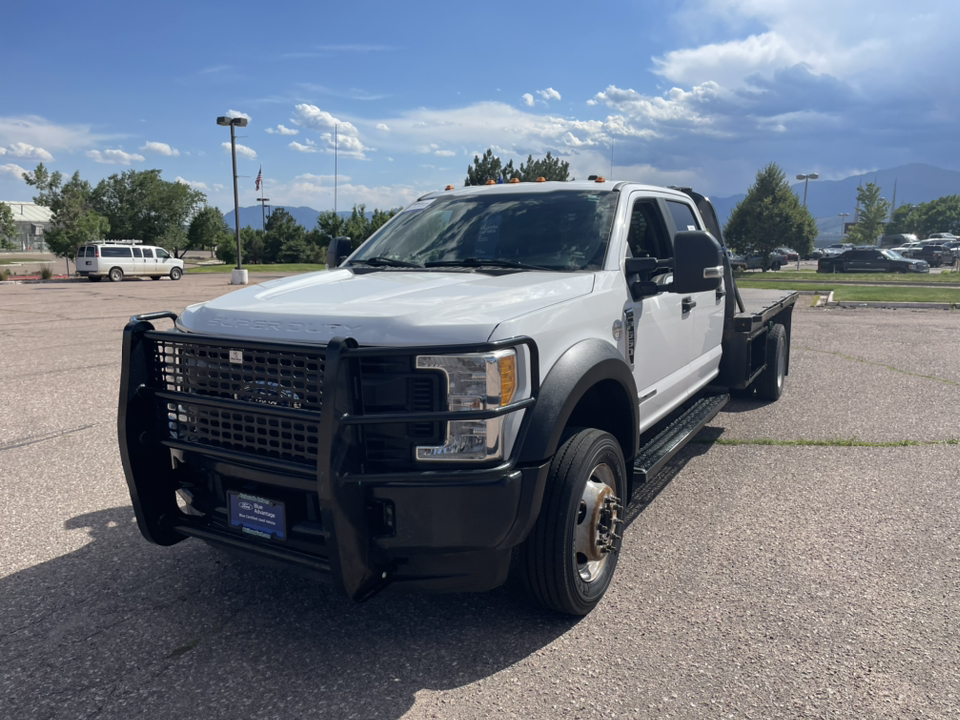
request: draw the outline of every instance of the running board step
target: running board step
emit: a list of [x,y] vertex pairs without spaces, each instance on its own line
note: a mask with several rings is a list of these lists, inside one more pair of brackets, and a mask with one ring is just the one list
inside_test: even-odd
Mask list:
[[652,478],[678,451],[718,414],[730,398],[729,394],[720,394],[705,397],[699,400],[638,451],[634,466],[634,482],[640,483]]

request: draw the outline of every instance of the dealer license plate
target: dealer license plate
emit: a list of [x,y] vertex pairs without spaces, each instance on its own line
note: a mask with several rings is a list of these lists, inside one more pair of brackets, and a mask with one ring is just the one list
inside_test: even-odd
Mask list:
[[275,501],[244,493],[228,490],[229,514],[230,525],[237,528],[246,533],[267,539],[285,539],[285,508],[283,502]]

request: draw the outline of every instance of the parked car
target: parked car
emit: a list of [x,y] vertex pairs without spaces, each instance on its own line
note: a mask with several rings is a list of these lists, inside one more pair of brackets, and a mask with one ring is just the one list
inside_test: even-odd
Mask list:
[[917,235],[910,233],[900,233],[896,234],[891,234],[882,236],[877,244],[880,248],[895,248],[903,246],[908,243],[917,242],[918,240]]
[[941,244],[933,243],[924,243],[919,250],[913,253],[914,258],[926,260],[932,267],[939,267],[945,264],[952,265],[955,259],[955,257],[951,249]]
[[164,249],[159,247],[142,245],[140,241],[120,240],[108,241],[79,246],[75,260],[78,274],[92,281],[99,281],[106,277],[115,282],[119,282],[126,276],[145,276],[155,280],[167,276],[174,280],[179,280],[183,274],[184,261],[173,257]]
[[784,247],[780,247],[775,249],[775,253],[785,256],[787,262],[797,262],[799,259],[799,254],[794,250],[790,248]]
[[803,260],[818,260],[826,254],[830,253],[825,253],[826,249],[824,248],[812,248],[807,254],[803,256]]
[[849,250],[839,255],[821,258],[818,262],[817,273],[856,272],[913,272],[924,273],[929,272],[930,264],[923,260],[905,258],[895,251],[871,247],[863,247]]
[[896,252],[906,258],[912,258],[915,252],[917,252],[923,247],[921,241],[912,241],[893,248],[892,251]]
[[[787,257],[783,254],[775,251],[770,253],[769,260],[767,268],[773,271],[779,271],[783,265],[787,264]],[[747,269],[764,269],[764,258],[762,254],[755,254],[744,257]]]
[[928,239],[936,239],[943,242],[954,241],[960,241],[960,239],[952,233],[948,232],[935,232],[928,235]]
[[727,253],[732,270],[736,272],[741,272],[747,270],[747,263],[743,256],[734,254],[727,250]]
[[949,241],[943,243],[943,247],[950,249],[953,254],[955,259],[960,257],[960,239],[957,240]]

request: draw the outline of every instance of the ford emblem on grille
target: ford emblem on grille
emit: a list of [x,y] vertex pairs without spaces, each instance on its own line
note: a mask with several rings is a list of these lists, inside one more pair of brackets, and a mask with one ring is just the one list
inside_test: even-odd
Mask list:
[[243,386],[235,396],[236,400],[292,408],[301,408],[301,402],[300,397],[289,389],[284,388],[273,382],[260,381]]

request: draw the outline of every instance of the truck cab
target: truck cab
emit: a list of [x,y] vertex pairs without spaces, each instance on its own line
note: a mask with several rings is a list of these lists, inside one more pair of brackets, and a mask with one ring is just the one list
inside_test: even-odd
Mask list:
[[[267,282],[188,308],[179,316],[164,312],[133,318],[125,331],[119,419],[121,454],[141,532],[151,541],[169,545],[191,536],[260,560],[293,566],[338,583],[356,600],[393,585],[436,590],[487,590],[504,582],[515,549],[532,595],[549,609],[582,616],[595,606],[611,582],[620,546],[625,506],[635,485],[645,481],[724,406],[729,387],[777,399],[789,367],[789,320],[796,294],[773,291],[746,299],[736,289],[715,214],[707,199],[689,190],[601,180],[592,182],[506,184],[430,193],[403,210],[351,255],[339,239],[331,243],[327,271]],[[172,330],[156,330],[153,321],[172,319]]]

